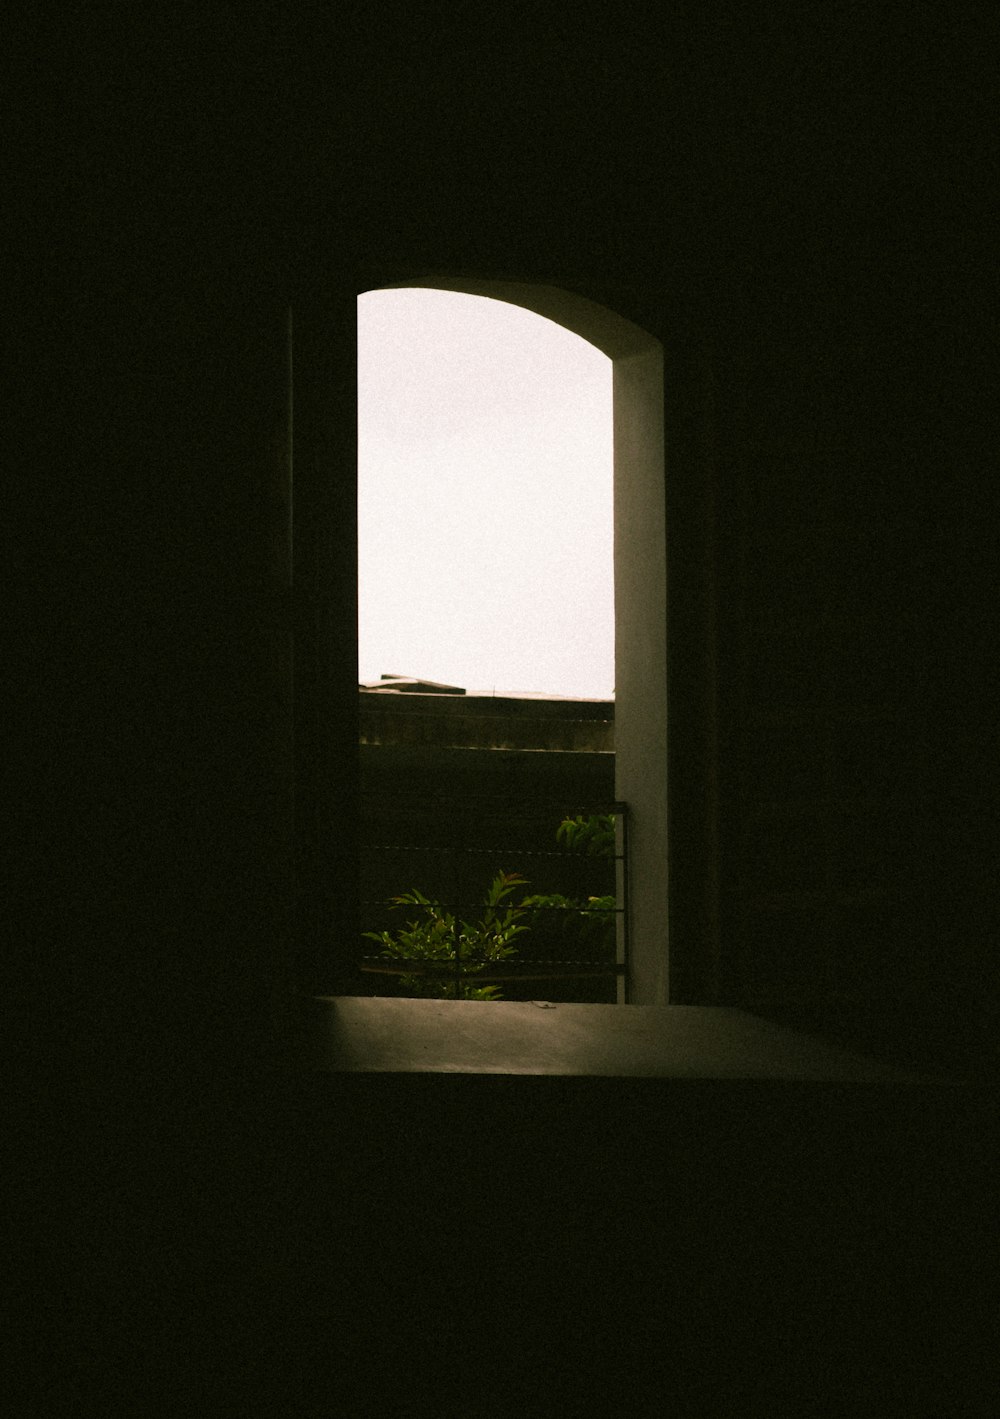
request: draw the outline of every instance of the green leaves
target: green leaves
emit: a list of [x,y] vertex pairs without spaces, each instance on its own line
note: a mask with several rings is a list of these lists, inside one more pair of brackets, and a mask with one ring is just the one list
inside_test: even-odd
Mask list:
[[616,843],[614,814],[600,814],[587,817],[579,816],[565,819],[561,822],[556,835],[557,841],[564,842],[569,850],[585,852],[593,856],[614,856]]
[[550,925],[558,923],[564,933],[575,929],[582,943],[588,942],[599,949],[607,949],[613,954],[615,942],[615,915],[617,904],[614,896],[590,896],[583,902],[558,894],[536,894],[523,899],[522,906],[533,910],[534,923]]
[[[521,873],[498,871],[484,895],[482,914],[477,921],[458,920],[446,907],[413,888],[390,899],[392,909],[414,908],[409,920],[396,930],[366,931],[363,936],[379,945],[381,957],[413,963],[415,969],[399,976],[401,988],[417,997],[492,1000],[503,998],[499,984],[475,985],[474,978],[489,966],[516,957],[520,938],[534,928],[551,942],[553,928],[560,937],[573,929],[609,960],[614,959],[616,898],[611,896],[590,896],[583,902],[558,893],[523,895],[518,902],[511,900],[518,889],[530,885]],[[569,851],[613,858],[616,848],[615,815],[601,814],[563,819],[555,836]]]
[[[415,889],[392,898],[392,907],[417,906],[420,914],[396,931],[366,932],[362,934],[382,946],[383,957],[422,963],[421,972],[400,976],[400,984],[415,995],[432,998],[497,999],[502,996],[498,985],[475,987],[464,978],[481,973],[488,964],[506,960],[517,953],[512,941],[529,928],[518,921],[525,913],[522,907],[509,904],[501,911],[501,904],[526,880],[521,874],[498,872],[485,896],[483,917],[477,922],[457,921],[453,914]],[[461,974],[455,968],[460,964]]]

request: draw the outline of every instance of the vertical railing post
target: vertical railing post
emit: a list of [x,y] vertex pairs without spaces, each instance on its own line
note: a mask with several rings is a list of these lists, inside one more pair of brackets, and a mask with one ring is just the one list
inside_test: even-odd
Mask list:
[[459,921],[456,916],[453,929],[455,962],[455,1000],[461,999],[461,940],[459,928]]
[[616,965],[623,967],[623,973],[617,975],[617,1003],[630,1004],[630,919],[628,856],[628,817],[627,806],[623,803],[615,803],[616,821],[615,841],[616,863],[616,895],[621,907],[617,915],[616,944]]

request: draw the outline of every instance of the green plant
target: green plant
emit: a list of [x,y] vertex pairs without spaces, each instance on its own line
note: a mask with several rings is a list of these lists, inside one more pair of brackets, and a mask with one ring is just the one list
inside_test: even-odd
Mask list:
[[562,820],[556,834],[557,841],[563,841],[568,849],[585,852],[593,856],[614,856],[616,842],[615,819],[613,814],[600,814],[587,817],[580,815]]
[[544,912],[547,923],[559,922],[564,933],[575,925],[582,940],[599,948],[614,948],[615,940],[614,914],[617,904],[614,895],[590,896],[584,901],[558,894],[535,894],[524,898],[521,905],[534,911],[532,924],[536,925]]
[[[615,944],[615,915],[617,903],[615,895],[588,896],[585,902],[558,893],[533,895],[523,899],[522,906],[537,909],[534,922],[545,912],[548,924],[560,923],[563,934],[574,925],[582,940],[613,956]],[[570,850],[593,856],[613,857],[616,849],[615,819],[613,813],[563,818],[557,830],[555,838]]]
[[506,902],[517,886],[528,883],[521,874],[499,872],[486,892],[483,917],[475,923],[459,921],[439,903],[432,901],[415,889],[392,898],[393,907],[416,906],[421,914],[396,931],[364,932],[364,936],[383,946],[382,956],[421,963],[421,971],[400,976],[400,985],[411,994],[426,998],[454,998],[474,1000],[493,1000],[501,998],[501,988],[494,984],[478,987],[465,979],[483,972],[487,964],[504,961],[517,953],[512,941],[529,928],[518,920],[525,915],[524,907]]
[[[489,965],[508,960],[517,954],[516,938],[533,929],[543,936],[565,936],[574,926],[580,934],[578,940],[590,944],[610,960],[614,960],[616,899],[614,895],[589,896],[584,902],[559,893],[526,895],[517,904],[509,900],[517,887],[530,885],[521,874],[498,872],[485,895],[483,916],[474,923],[457,919],[452,912],[414,888],[391,899],[392,908],[416,907],[418,914],[397,930],[367,931],[362,934],[382,947],[382,957],[415,963],[416,970],[399,975],[401,989],[417,997],[492,1000],[503,998],[499,984],[476,985],[474,979]],[[571,851],[612,858],[615,852],[615,819],[611,813],[562,819],[555,837]]]

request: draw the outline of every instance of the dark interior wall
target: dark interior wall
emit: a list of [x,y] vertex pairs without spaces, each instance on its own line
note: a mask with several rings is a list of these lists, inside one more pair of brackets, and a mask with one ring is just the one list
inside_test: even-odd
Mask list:
[[[833,15],[821,26],[773,21],[752,36],[718,19],[606,48],[602,36],[541,30],[513,51],[490,34],[424,36],[421,65],[409,62],[403,38],[348,26],[336,35],[237,33],[227,18],[188,31],[88,38],[103,60],[68,86],[71,219],[59,221],[60,277],[69,302],[78,415],[65,434],[86,449],[67,504],[79,545],[66,579],[75,646],[94,640],[80,682],[94,697],[98,784],[135,881],[110,899],[175,944],[152,955],[185,982],[218,958],[203,1010],[238,958],[288,893],[282,798],[288,608],[279,589],[284,519],[285,307],[299,305],[299,670],[315,722],[295,727],[329,787],[325,809],[300,779],[301,820],[327,815],[299,855],[313,917],[347,912],[353,754],[354,534],[342,536],[325,585],[309,584],[310,497],[326,497],[327,537],[352,522],[351,302],[358,289],[433,271],[560,283],[610,305],[666,341],[668,439],[693,451],[691,486],[669,487],[675,887],[675,997],[820,1007],[827,1001],[939,1000],[944,975],[961,1017],[981,990],[976,774],[955,786],[980,737],[975,682],[957,636],[978,611],[975,557],[966,554],[962,481],[976,478],[976,174],[970,169],[980,99],[966,33],[903,37]],[[322,926],[300,921],[300,978],[321,979]],[[287,981],[286,945],[261,947],[263,979]],[[221,944],[208,953],[183,944],[195,919]],[[312,458],[342,470],[325,488],[307,478]],[[118,677],[121,693],[105,696],[100,669]],[[309,319],[327,332],[309,354]],[[324,747],[317,716],[339,726]],[[321,664],[309,644],[335,646]]]
[[[178,1333],[194,1286],[203,1317],[243,1305],[248,1220],[260,1268],[296,1153],[285,1120],[265,1137],[246,1062],[271,1054],[294,979],[295,906],[289,870],[287,655],[293,612],[285,589],[286,305],[334,272],[343,294],[432,269],[571,285],[653,331],[668,318],[695,332],[705,352],[704,422],[691,416],[684,437],[707,449],[708,492],[668,493],[668,515],[698,524],[684,546],[714,548],[716,574],[691,603],[682,565],[671,568],[672,662],[716,718],[714,740],[688,715],[677,817],[705,832],[699,792],[718,794],[719,864],[681,838],[677,873],[698,895],[680,906],[691,947],[677,989],[692,1001],[719,986],[724,999],[836,1022],[889,1052],[934,1051],[983,1068],[996,1015],[991,926],[992,799],[983,767],[990,731],[990,566],[982,537],[990,485],[984,456],[986,259],[982,80],[976,35],[947,20],[893,27],[843,7],[822,20],[678,23],[674,36],[583,35],[564,21],[513,48],[428,27],[415,42],[339,22],[319,37],[231,15],[148,18],[151,33],[66,34],[52,56],[69,184],[39,187],[27,233],[58,294],[35,308],[55,328],[41,472],[31,494],[50,573],[41,627],[19,649],[40,687],[23,741],[33,775],[25,804],[44,809],[17,884],[34,908],[36,953],[52,967],[48,1006],[80,1014],[71,1166],[79,1180],[69,1266],[84,1277],[94,1338],[126,1359],[131,1302]],[[346,638],[322,686],[334,727],[324,772],[349,788],[356,675]],[[345,539],[340,581],[294,615],[353,634],[352,541]],[[327,417],[350,501],[343,371]],[[714,692],[697,627],[715,625],[719,650]],[[335,846],[337,825],[327,820],[315,841]],[[719,959],[698,952],[714,931]]]
[[724,479],[720,479],[720,678],[724,723],[721,900],[727,993],[754,1009],[797,1006],[835,1019],[878,1017],[888,1039],[917,1003],[940,999],[933,953],[937,832],[933,628],[936,618],[924,551],[933,525],[929,504],[936,456],[917,431],[907,326],[885,306],[845,330],[837,306],[863,301],[854,284],[868,274],[847,264],[829,272],[826,289],[772,291],[781,318],[760,346],[748,340],[739,351]]
[[80,793],[75,849],[57,869],[75,874],[85,899],[78,923],[95,958],[77,957],[83,984],[94,967],[139,1037],[181,1031],[187,1049],[222,1058],[234,1043],[260,1050],[278,990],[276,940],[288,951],[288,635],[289,599],[282,533],[287,495],[287,410],[284,311],[253,283],[233,280],[209,261],[197,271],[177,252],[157,250],[151,233],[125,216],[118,231],[106,219],[99,232],[90,299],[80,302],[79,361],[71,375],[80,398],[75,432],[86,452],[69,477],[69,505],[84,504],[61,628],[69,649],[61,687],[80,729],[69,767]]
[[957,745],[985,710],[968,650],[985,588],[976,570],[963,492],[980,429],[958,412],[967,402],[965,356],[954,360],[956,330],[972,349],[977,321],[969,309],[962,325],[954,286],[942,280],[926,243],[935,224],[910,220],[906,240],[863,258],[851,246],[824,262],[823,276],[764,285],[773,312],[764,344],[732,342],[740,365],[728,469],[720,577],[726,746],[722,754],[730,811],[723,814],[722,904],[728,989],[753,1008],[801,1006],[801,1018],[847,1023],[872,1045],[972,1058],[989,1052],[997,1001],[984,954],[983,859],[972,838],[984,787],[971,786],[981,754],[964,755]]

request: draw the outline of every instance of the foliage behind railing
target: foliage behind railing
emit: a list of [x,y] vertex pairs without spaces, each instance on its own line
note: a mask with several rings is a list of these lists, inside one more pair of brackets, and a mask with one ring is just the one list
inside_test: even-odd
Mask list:
[[[418,997],[496,1000],[503,994],[495,973],[517,975],[518,939],[532,931],[541,936],[565,938],[573,926],[596,953],[595,967],[615,971],[615,917],[618,907],[615,895],[589,896],[585,901],[558,893],[533,893],[513,902],[512,896],[519,887],[531,885],[521,873],[498,871],[485,893],[482,916],[474,922],[460,919],[446,906],[414,889],[391,898],[391,908],[416,907],[418,912],[401,929],[363,932],[364,936],[382,947],[379,959],[387,963],[380,969],[398,976],[400,989]],[[571,852],[613,859],[616,849],[615,814],[564,817],[555,836]],[[413,971],[401,970],[388,962],[413,963]],[[495,977],[488,984],[475,982],[483,973]],[[361,968],[377,972],[379,965],[370,960]]]

